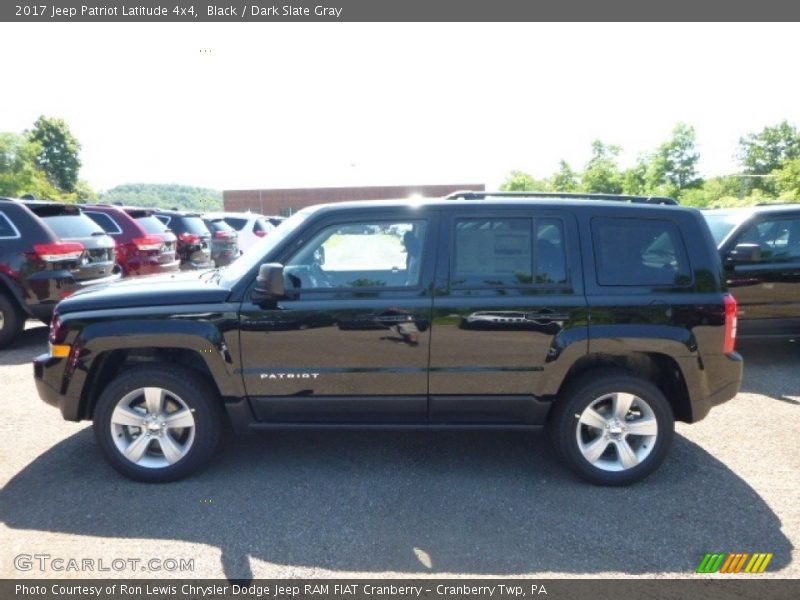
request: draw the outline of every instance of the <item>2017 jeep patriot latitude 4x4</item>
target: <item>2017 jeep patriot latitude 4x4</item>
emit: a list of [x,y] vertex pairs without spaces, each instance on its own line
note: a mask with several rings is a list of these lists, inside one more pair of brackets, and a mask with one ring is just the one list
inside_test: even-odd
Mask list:
[[664,459],[673,436],[674,421],[695,422],[739,391],[743,360],[734,350],[736,303],[724,290],[719,256],[700,212],[682,207],[547,197],[407,202],[356,202],[313,207],[300,211],[229,267],[205,273],[114,285],[76,295],[60,303],[50,331],[50,352],[35,359],[34,370],[39,394],[68,420],[93,419],[97,439],[113,467],[131,478],[147,481],[172,481],[195,470],[212,456],[226,412],[235,430],[324,427],[461,428],[550,429],[557,450],[573,470],[594,483],[618,485],[636,481],[651,473]]

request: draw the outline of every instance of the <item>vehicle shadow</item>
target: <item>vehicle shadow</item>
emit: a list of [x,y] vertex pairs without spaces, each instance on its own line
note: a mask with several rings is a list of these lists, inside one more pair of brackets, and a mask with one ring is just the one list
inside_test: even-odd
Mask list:
[[222,570],[229,579],[251,579],[250,557],[277,564],[343,571],[495,575],[553,572],[692,573],[707,551],[773,551],[772,571],[790,564],[792,548],[775,513],[747,483],[697,445],[678,435],[667,462],[649,480],[628,488],[603,488],[581,483],[555,461],[543,436],[518,433],[284,432],[225,442],[220,455],[206,471],[184,481],[165,485],[136,484],[120,477],[102,460],[88,427],[47,451],[16,475],[0,493],[0,520],[10,528],[106,537],[178,540],[209,544],[222,549]]
[[0,351],[0,366],[9,366],[30,363],[35,356],[47,350],[47,339],[49,330],[48,326],[37,322],[36,326],[29,324],[27,328],[20,333],[10,346]]
[[749,340],[737,340],[737,350],[744,358],[744,373],[741,392],[760,394],[795,405],[800,405],[800,387],[797,383],[797,370],[800,366],[800,342],[779,339]]

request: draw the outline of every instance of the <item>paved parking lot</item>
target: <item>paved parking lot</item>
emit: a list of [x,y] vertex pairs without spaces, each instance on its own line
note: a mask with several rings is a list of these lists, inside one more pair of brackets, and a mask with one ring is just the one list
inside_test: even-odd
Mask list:
[[[766,576],[800,577],[794,547],[800,539],[800,461],[797,437],[800,421],[800,342],[739,343],[747,362],[742,393],[695,426],[678,425],[675,443],[663,468],[642,484],[622,489],[597,488],[578,481],[552,456],[545,437],[521,433],[287,432],[226,441],[208,470],[185,481],[166,485],[136,484],[120,477],[103,461],[88,424],[65,423],[57,411],[37,399],[29,359],[46,347],[46,328],[31,325],[13,349],[0,351],[0,385],[4,419],[0,420],[0,483],[0,577],[108,576],[96,561],[102,559],[119,576],[273,577],[473,575],[480,576],[690,576],[706,552],[774,552]],[[146,571],[159,566],[134,561],[193,559],[194,572]],[[53,559],[91,559],[95,572],[55,571]],[[34,559],[31,571],[17,571],[14,558],[20,555],[49,555],[47,559]]]

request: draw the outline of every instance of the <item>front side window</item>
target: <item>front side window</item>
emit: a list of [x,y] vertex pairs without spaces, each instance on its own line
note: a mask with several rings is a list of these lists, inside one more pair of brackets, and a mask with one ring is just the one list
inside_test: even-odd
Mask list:
[[593,218],[591,227],[594,246],[597,282],[601,285],[611,286],[686,285],[691,282],[691,273],[684,245],[677,226],[671,221],[659,219],[619,218]]
[[555,218],[475,218],[457,220],[455,224],[454,249],[454,262],[451,279],[452,287],[513,287],[531,285],[564,284],[567,280],[563,225],[562,220]]
[[407,221],[383,221],[351,223],[327,227],[301,248],[285,265],[286,286],[288,290],[297,289],[344,288],[378,288],[411,287],[419,285],[427,222],[420,220]]
[[763,221],[743,232],[737,240],[737,244],[743,243],[758,244],[760,251],[760,256],[758,262],[769,262],[800,258],[800,219],[780,219]]

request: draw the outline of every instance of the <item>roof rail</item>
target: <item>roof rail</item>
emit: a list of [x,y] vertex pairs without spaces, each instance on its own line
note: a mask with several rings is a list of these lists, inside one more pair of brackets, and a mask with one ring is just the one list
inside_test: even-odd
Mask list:
[[482,200],[488,198],[556,198],[580,200],[600,200],[647,204],[668,205],[678,205],[678,201],[670,197],[654,196],[640,196],[609,194],[589,193],[545,192],[492,192],[465,190],[453,192],[444,198],[451,200]]

